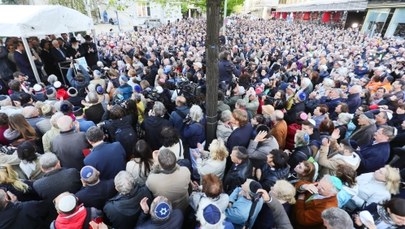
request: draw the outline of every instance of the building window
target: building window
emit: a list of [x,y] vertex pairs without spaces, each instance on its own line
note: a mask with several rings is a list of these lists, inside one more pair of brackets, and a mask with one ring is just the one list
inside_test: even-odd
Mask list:
[[137,16],[140,17],[147,17],[151,15],[150,12],[150,6],[149,2],[138,2],[136,8],[137,12]]
[[393,35],[396,36],[400,37],[405,38],[405,23],[398,23],[397,27]]

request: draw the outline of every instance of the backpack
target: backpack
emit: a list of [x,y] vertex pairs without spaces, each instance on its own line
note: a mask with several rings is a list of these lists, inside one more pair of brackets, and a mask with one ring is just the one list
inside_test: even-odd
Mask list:
[[135,130],[131,127],[133,126],[123,126],[125,127],[120,127],[116,129],[115,134],[115,141],[117,141],[121,143],[126,152],[126,155],[129,156],[133,153],[132,152],[133,147],[137,141],[137,136]]

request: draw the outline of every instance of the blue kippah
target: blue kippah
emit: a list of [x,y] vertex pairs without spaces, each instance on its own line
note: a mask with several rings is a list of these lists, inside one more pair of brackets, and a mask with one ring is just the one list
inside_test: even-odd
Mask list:
[[167,219],[170,215],[170,211],[171,209],[168,203],[164,202],[160,202],[162,203],[158,203],[154,211],[155,214],[157,218],[162,220]]

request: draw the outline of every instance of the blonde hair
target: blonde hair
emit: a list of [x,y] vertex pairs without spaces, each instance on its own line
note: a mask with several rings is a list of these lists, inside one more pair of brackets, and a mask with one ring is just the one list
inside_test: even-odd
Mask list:
[[385,181],[386,179],[385,185],[386,189],[392,194],[398,194],[399,192],[400,183],[401,179],[399,170],[398,168],[394,168],[389,165],[387,165],[383,168],[385,168]]
[[11,165],[7,164],[1,164],[0,167],[0,184],[11,184],[15,189],[24,193],[28,192],[29,186],[18,179],[18,175],[17,172],[12,169]]
[[214,139],[211,143],[209,147],[209,149],[211,156],[212,159],[215,160],[223,161],[228,155],[229,154],[225,145],[222,139]]
[[285,201],[291,205],[296,203],[295,194],[296,196],[296,190],[294,186],[292,184],[285,180],[278,180],[274,185],[271,190],[274,194],[277,199]]

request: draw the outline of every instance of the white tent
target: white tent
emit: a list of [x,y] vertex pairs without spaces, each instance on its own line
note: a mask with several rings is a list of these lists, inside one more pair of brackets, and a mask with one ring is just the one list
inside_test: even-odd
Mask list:
[[91,18],[75,10],[66,7],[54,5],[39,5],[35,6],[29,5],[0,5],[0,37],[21,37],[23,42],[37,81],[40,81],[28,44],[25,38],[33,36],[37,36],[82,31],[92,30],[94,26]]

